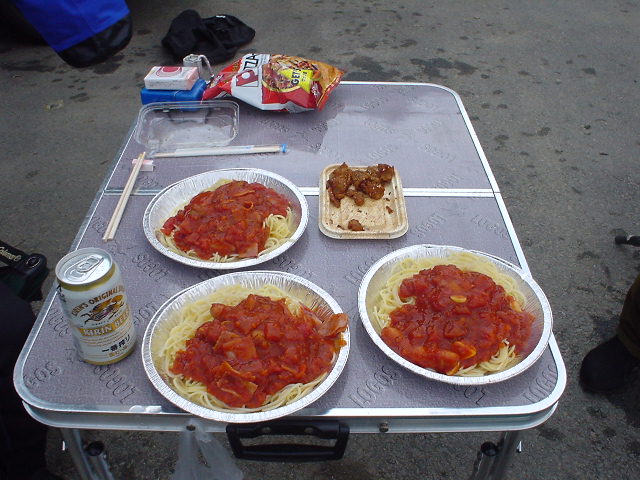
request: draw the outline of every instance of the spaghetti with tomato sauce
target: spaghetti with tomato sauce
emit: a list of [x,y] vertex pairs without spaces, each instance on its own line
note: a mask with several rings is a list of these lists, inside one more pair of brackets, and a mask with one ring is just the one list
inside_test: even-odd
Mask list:
[[210,313],[213,319],[199,326],[192,337],[185,342],[187,347],[177,352],[169,369],[172,374],[182,376],[205,385],[208,392],[229,407],[254,409],[262,407],[288,386],[296,384],[315,386],[331,369],[337,352],[346,344],[341,335],[347,328],[347,315],[343,313],[334,314],[322,320],[310,309],[302,304],[295,314],[291,312],[285,298],[275,299],[260,295],[251,294],[234,306],[217,303],[211,304]]
[[[228,257],[239,258],[255,258],[267,248],[278,245],[277,238],[274,246],[269,244],[275,236],[281,241],[291,235],[291,226],[287,219],[292,217],[289,201],[285,196],[259,183],[249,183],[245,181],[230,181],[213,189],[201,192],[195,196],[175,215],[167,219],[160,230],[165,244],[183,254],[192,254],[201,259],[210,260],[229,261]],[[283,232],[276,234],[277,227],[267,221],[272,218],[277,218],[286,223]]]
[[397,292],[404,304],[390,312],[390,321],[381,331],[381,338],[397,353],[414,364],[448,375],[460,374],[465,370],[490,361],[505,348],[510,349],[509,356],[513,356],[526,342],[530,335],[534,317],[529,313],[523,311],[511,295],[507,294],[504,288],[496,283],[487,275],[472,271],[463,271],[455,265],[437,265],[402,280]]

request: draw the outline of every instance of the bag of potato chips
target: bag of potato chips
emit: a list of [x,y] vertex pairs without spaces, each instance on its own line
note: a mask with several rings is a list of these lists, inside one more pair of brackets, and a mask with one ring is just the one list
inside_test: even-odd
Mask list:
[[339,84],[344,72],[333,66],[320,62],[293,56],[264,54],[249,54],[225,68],[213,78],[202,99],[208,100],[229,95],[263,110],[284,111],[295,113],[311,110],[321,110],[333,89]]

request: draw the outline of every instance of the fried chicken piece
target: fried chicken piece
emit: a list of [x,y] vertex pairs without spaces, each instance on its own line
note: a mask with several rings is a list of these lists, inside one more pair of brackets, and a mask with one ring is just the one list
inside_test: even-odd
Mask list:
[[365,230],[361,223],[358,220],[354,219],[350,219],[348,223],[348,229],[352,231],[363,231]]
[[351,197],[354,201],[354,202],[357,206],[361,206],[364,205],[365,201],[365,195],[362,191],[357,190],[352,186],[347,192],[347,196]]
[[377,200],[384,196],[385,188],[381,181],[376,177],[371,177],[361,182],[360,186],[360,190],[362,191],[372,199]]
[[360,184],[365,180],[369,178],[369,172],[365,170],[353,170],[352,173],[352,184],[356,189],[360,189]]
[[344,163],[331,173],[327,182],[327,187],[329,191],[331,203],[338,207],[340,204],[340,200],[346,196],[348,188],[352,185],[352,170]]
[[394,175],[394,167],[386,164],[378,164],[378,174],[380,178],[383,182],[390,182],[392,179]]
[[390,182],[394,174],[394,167],[386,164],[380,164],[368,167],[364,170],[352,170],[344,162],[331,173],[327,182],[326,186],[329,192],[330,203],[339,208],[341,199],[347,196],[353,198],[355,204],[359,206],[364,205],[365,197],[368,196],[374,200],[378,200],[384,196],[386,183]]
[[327,187],[330,203],[339,208],[340,206],[340,199],[336,198],[331,187],[330,186],[328,182],[327,183]]

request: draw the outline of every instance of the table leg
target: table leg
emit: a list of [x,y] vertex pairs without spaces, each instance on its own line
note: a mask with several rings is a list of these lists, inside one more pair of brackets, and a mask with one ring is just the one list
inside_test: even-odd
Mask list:
[[492,442],[486,442],[482,444],[471,475],[469,480],[501,480],[504,476],[515,452],[518,451],[519,445],[520,431],[509,431],[503,433],[500,440],[497,445]]
[[503,478],[513,458],[515,452],[520,451],[520,443],[521,431],[507,431],[509,432],[504,432],[498,444],[499,453],[494,463],[494,467],[492,473],[492,480],[498,480]]
[[113,480],[113,477],[109,469],[101,442],[93,442],[85,448],[80,431],[79,429],[62,428],[60,430],[64,441],[71,455],[72,461],[81,480]]
[[93,469],[97,473],[97,477],[101,480],[114,480],[114,478],[110,471],[106,456],[104,445],[101,441],[94,441],[87,445],[84,449],[88,457],[88,459]]

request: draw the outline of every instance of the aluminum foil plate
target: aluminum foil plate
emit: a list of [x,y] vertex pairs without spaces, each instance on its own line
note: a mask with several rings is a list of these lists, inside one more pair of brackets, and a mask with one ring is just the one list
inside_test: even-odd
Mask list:
[[[467,386],[488,384],[500,382],[518,375],[534,364],[546,349],[552,330],[552,312],[548,301],[543,291],[530,275],[516,266],[497,257],[481,252],[453,246],[442,246],[422,244],[399,249],[385,256],[376,262],[363,277],[358,296],[358,307],[361,320],[373,342],[392,360],[409,370],[426,378],[451,384]],[[479,256],[495,265],[502,273],[506,273],[515,280],[518,287],[526,299],[524,309],[535,317],[528,343],[520,354],[524,356],[521,362],[504,371],[480,377],[449,376],[414,364],[405,359],[390,348],[382,339],[371,323],[370,317],[372,313],[376,294],[386,282],[392,270],[397,263],[408,258],[423,258],[434,257],[444,259],[455,252],[467,252]]]
[[[210,171],[190,177],[175,183],[165,188],[155,196],[149,204],[143,216],[143,227],[145,235],[153,247],[164,255],[178,262],[195,267],[211,269],[238,269],[259,264],[274,258],[286,251],[299,239],[307,226],[309,213],[308,205],[305,197],[292,182],[274,173],[259,169],[235,168]],[[167,219],[174,215],[177,210],[189,202],[193,196],[210,187],[221,179],[242,180],[250,183],[256,182],[272,189],[283,195],[290,201],[292,212],[295,217],[296,229],[290,238],[277,248],[255,258],[247,258],[231,262],[214,262],[181,255],[169,249],[158,240],[157,233]]]
[[178,313],[183,306],[207,295],[220,288],[232,285],[240,285],[248,288],[257,289],[265,285],[273,285],[281,289],[321,316],[344,312],[337,302],[326,292],[311,282],[301,277],[284,272],[264,271],[228,273],[195,285],[178,293],[164,303],[154,315],[145,332],[141,345],[142,362],[146,373],[153,386],[168,400],[183,410],[203,418],[228,423],[251,423],[271,420],[291,414],[309,405],[321,397],[336,381],[346,365],[350,346],[349,328],[343,334],[343,338],[346,343],[341,349],[331,370],[323,382],[308,394],[292,403],[269,411],[250,413],[231,413],[207,408],[186,399],[173,390],[163,377],[158,351],[160,346],[164,343],[171,329],[178,321]]

